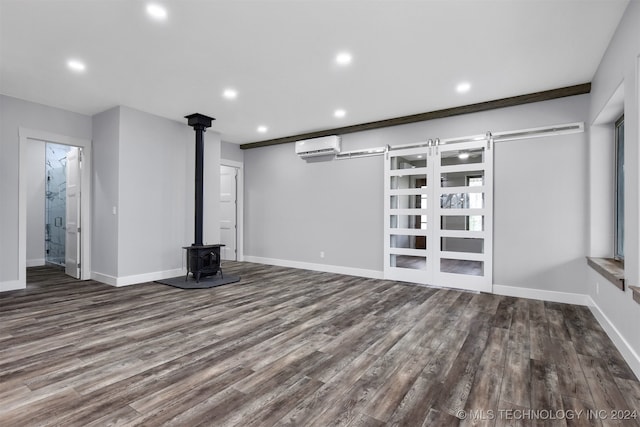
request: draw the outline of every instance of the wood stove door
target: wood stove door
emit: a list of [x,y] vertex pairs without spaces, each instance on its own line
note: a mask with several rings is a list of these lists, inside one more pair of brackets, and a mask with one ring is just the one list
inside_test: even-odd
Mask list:
[[221,259],[226,260],[237,260],[236,256],[237,228],[237,178],[238,168],[222,165],[221,164],[220,169],[220,233],[221,243],[225,245],[221,249]]

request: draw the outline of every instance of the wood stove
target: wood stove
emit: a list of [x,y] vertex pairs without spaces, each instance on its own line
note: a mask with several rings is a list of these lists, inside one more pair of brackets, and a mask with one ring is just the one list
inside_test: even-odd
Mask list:
[[187,253],[187,280],[190,274],[194,277],[197,283],[203,277],[216,275],[219,271],[222,277],[220,253],[220,249],[224,244],[203,245],[203,179],[204,145],[203,135],[206,129],[211,126],[213,120],[216,119],[197,113],[185,116],[188,121],[188,125],[193,127],[196,134],[195,167],[195,184],[194,243],[190,246],[183,247]]
[[201,278],[216,275],[219,271],[222,278],[224,277],[221,269],[220,248],[225,245],[219,244],[215,244],[213,245],[195,245],[183,247],[187,252],[187,264],[188,268],[186,280],[190,273],[192,275],[198,283]]

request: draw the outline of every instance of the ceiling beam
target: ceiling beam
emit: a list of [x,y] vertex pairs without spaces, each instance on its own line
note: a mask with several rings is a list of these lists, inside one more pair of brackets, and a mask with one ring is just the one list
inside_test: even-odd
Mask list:
[[300,140],[332,135],[339,135],[400,125],[473,113],[543,101],[551,100],[565,97],[590,93],[591,82],[577,85],[544,91],[511,97],[451,108],[365,123],[305,133],[296,135],[249,143],[241,144],[240,149],[248,149],[294,142]]

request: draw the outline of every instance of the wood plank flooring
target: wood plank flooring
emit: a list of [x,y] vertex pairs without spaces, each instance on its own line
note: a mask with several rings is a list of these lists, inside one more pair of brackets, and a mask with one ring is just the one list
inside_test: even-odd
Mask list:
[[243,277],[239,283],[206,290],[182,290],[151,282],[118,289],[92,281],[75,281],[48,267],[28,269],[28,289],[0,294],[0,426],[68,425],[73,426],[134,425],[227,426],[336,426],[569,425],[640,426],[636,419],[612,420],[612,415],[640,413],[640,383],[586,307],[432,288],[395,282],[253,264],[224,262],[224,272]]

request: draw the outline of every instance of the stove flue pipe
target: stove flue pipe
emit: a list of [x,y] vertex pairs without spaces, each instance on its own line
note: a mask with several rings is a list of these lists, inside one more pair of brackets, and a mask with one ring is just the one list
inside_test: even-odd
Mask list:
[[215,119],[198,113],[185,116],[188,121],[188,125],[193,127],[196,134],[195,161],[195,187],[194,238],[193,246],[203,246],[203,175],[204,153],[204,137],[203,135],[207,128],[211,127],[212,123]]

